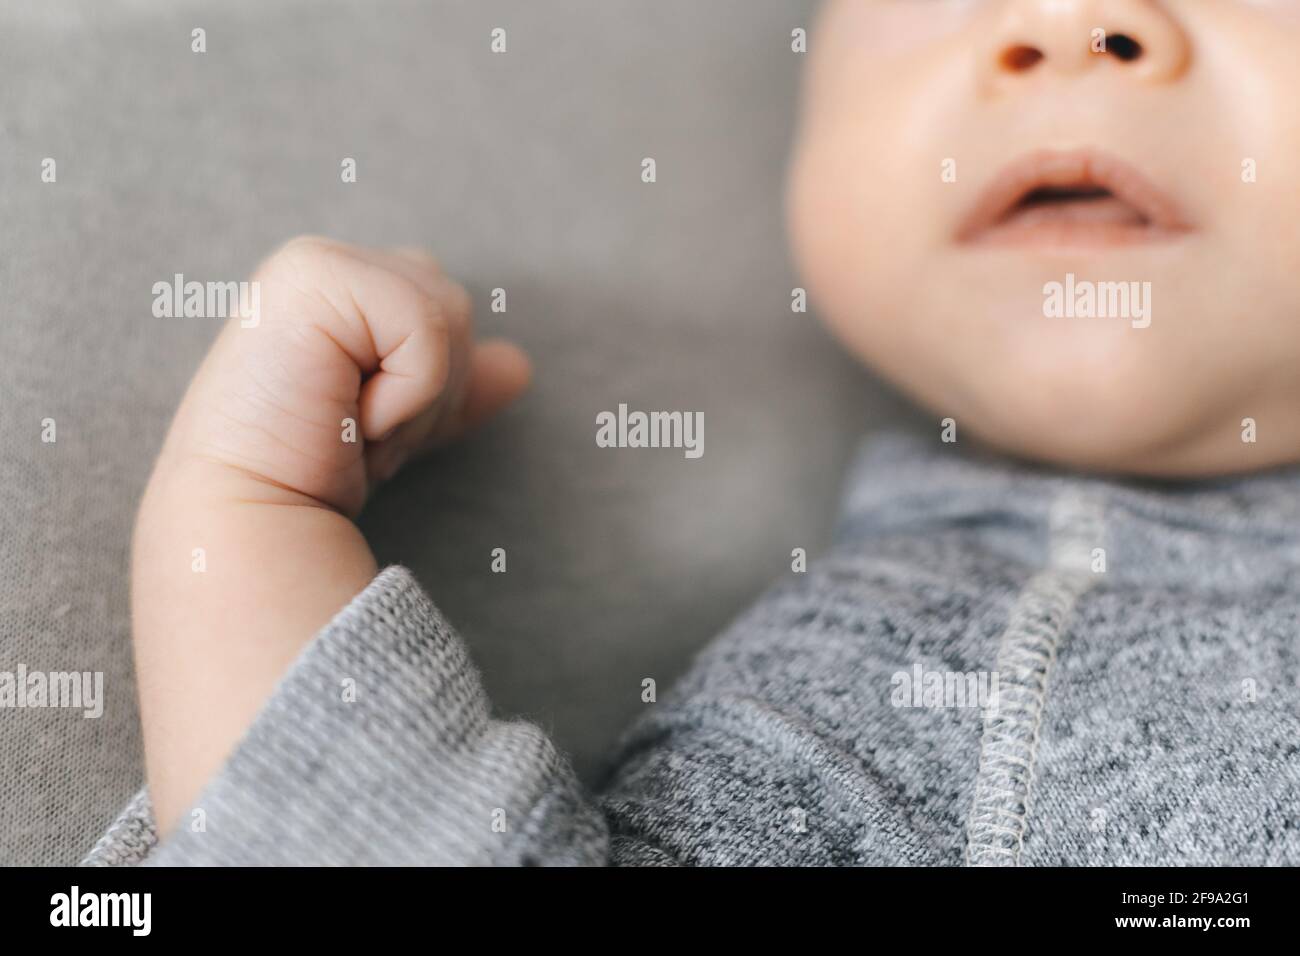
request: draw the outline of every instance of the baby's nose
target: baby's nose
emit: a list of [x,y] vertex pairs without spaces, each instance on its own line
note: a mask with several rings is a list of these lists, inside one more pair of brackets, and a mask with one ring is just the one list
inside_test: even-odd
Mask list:
[[1014,86],[1047,73],[1070,75],[1105,67],[1124,71],[1138,81],[1159,83],[1169,81],[1183,74],[1190,57],[1190,42],[1175,14],[1153,0],[1004,0],[993,4],[987,19],[987,41],[980,53],[980,67],[984,77],[998,87]]

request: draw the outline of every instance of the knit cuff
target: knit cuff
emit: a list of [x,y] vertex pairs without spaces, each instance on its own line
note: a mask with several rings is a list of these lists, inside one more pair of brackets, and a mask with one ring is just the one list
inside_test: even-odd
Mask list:
[[[147,798],[138,798],[85,862],[91,863],[140,862],[157,865],[501,864],[531,859],[540,830],[555,830],[537,816],[558,801],[575,810],[583,804],[569,769],[546,737],[531,724],[491,720],[487,698],[463,644],[406,568],[387,568],[321,631],[293,665],[230,758],[164,844],[153,845]],[[599,843],[598,823],[571,812],[563,830],[581,829],[584,844]],[[130,835],[137,849],[129,852],[120,837]]]

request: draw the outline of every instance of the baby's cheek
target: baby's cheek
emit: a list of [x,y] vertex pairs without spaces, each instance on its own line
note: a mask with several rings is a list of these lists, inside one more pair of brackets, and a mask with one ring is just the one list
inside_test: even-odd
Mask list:
[[830,0],[824,10],[816,32],[815,43],[826,46],[828,51],[887,59],[913,52],[948,36],[964,27],[983,0]]

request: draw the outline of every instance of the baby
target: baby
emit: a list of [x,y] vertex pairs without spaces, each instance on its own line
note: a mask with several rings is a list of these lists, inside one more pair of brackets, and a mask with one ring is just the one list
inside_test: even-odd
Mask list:
[[[791,573],[699,657],[688,676],[625,735],[608,785],[590,795],[537,727],[495,719],[461,640],[408,570],[380,569],[353,521],[371,492],[409,458],[475,427],[527,388],[530,363],[512,344],[473,341],[468,296],[426,253],[292,240],[260,266],[260,322],[228,324],[182,402],[140,508],[135,544],[132,606],[149,785],[91,855],[94,862],[218,863],[1013,864],[1300,864],[1300,473],[1272,468],[1300,460],[1300,191],[1297,187],[1300,0],[828,0],[811,35],[804,113],[791,168],[788,209],[796,259],[821,314],[849,349],[936,414],[934,435],[873,439],[849,479],[836,547],[805,574]],[[976,443],[1037,462],[1024,466],[968,447]]]

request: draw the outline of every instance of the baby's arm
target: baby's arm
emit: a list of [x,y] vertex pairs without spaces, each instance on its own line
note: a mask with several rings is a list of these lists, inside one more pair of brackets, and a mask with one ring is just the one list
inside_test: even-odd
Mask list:
[[232,319],[204,361],[180,406],[149,483],[137,521],[133,560],[133,624],[149,786],[157,824],[166,832],[216,772],[307,641],[373,579],[377,564],[353,521],[374,482],[389,477],[412,454],[455,437],[513,400],[527,385],[530,367],[521,352],[504,342],[473,343],[466,292],[441,274],[434,259],[416,252],[367,250],[318,239],[298,239],[285,246],[259,268],[260,316],[252,328]]

